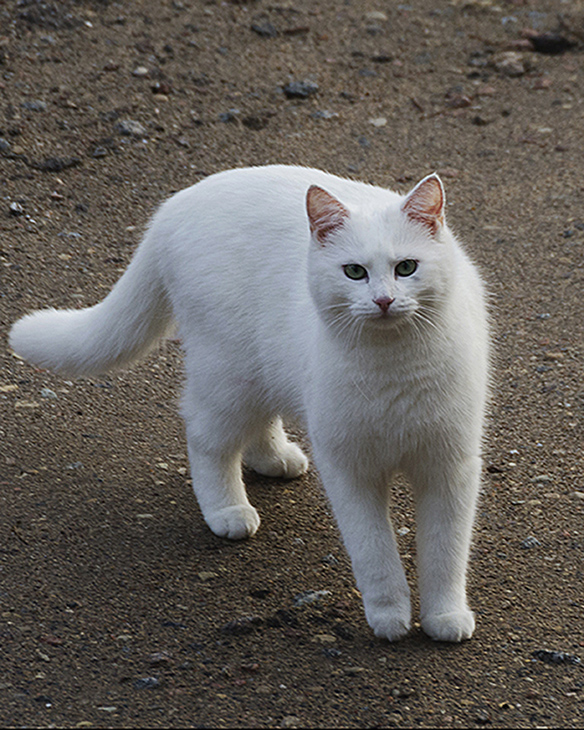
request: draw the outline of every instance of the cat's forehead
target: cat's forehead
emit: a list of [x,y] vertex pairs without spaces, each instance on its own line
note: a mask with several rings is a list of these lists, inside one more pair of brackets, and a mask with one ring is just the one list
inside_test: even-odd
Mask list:
[[411,224],[401,209],[401,199],[396,199],[383,201],[374,206],[368,206],[368,209],[358,208],[352,212],[350,225],[353,230],[352,241],[363,248],[363,252],[372,258],[383,260],[398,258],[406,255],[411,257],[415,253],[422,255],[431,253],[437,244],[419,227]]

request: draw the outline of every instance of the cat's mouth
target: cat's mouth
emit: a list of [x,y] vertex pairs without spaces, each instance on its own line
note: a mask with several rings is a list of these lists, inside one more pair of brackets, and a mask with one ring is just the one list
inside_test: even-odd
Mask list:
[[378,328],[384,328],[384,329],[396,327],[404,324],[409,318],[408,313],[404,312],[392,311],[390,309],[387,311],[369,312],[367,318],[368,323]]

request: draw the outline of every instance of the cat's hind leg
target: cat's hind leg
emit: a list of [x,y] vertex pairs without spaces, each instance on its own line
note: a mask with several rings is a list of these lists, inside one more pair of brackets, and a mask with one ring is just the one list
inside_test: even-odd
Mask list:
[[[250,504],[242,477],[242,452],[251,435],[256,431],[263,415],[256,412],[243,390],[229,376],[229,372],[219,373],[207,367],[201,375],[189,372],[190,363],[187,358],[188,378],[182,404],[182,414],[185,420],[188,452],[193,488],[206,523],[217,536],[237,540],[252,536],[258,529],[260,520],[257,510]],[[209,372],[213,372],[214,378],[207,377]]]
[[241,452],[236,449],[225,449],[214,451],[200,447],[198,440],[189,435],[189,428],[187,425],[188,449],[193,488],[206,523],[215,535],[234,540],[238,540],[253,536],[260,525],[260,518],[258,512],[249,502],[241,475]]
[[284,430],[281,418],[276,417],[257,433],[247,447],[244,453],[244,462],[257,473],[270,477],[295,478],[306,472],[309,465],[308,459],[299,446],[289,440]]

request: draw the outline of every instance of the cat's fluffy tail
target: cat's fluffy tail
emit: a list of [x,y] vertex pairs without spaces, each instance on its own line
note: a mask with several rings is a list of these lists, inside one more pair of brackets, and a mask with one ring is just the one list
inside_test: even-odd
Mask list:
[[155,244],[152,234],[148,234],[138,249],[128,268],[105,299],[93,307],[77,310],[73,309],[61,310],[50,309],[37,311],[23,317],[14,324],[9,334],[9,343],[14,352],[38,366],[70,376],[95,375],[128,365],[142,356],[167,332],[172,319],[171,310],[157,266]]

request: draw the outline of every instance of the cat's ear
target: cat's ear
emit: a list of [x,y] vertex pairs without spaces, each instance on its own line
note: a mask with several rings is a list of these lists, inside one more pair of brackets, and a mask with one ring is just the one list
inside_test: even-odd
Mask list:
[[444,223],[445,194],[442,183],[438,175],[434,173],[426,177],[415,186],[402,204],[401,209],[411,221],[424,225],[434,235]]
[[307,193],[306,200],[306,206],[311,232],[316,238],[320,244],[324,244],[329,234],[341,227],[350,214],[341,202],[323,189],[312,184]]

